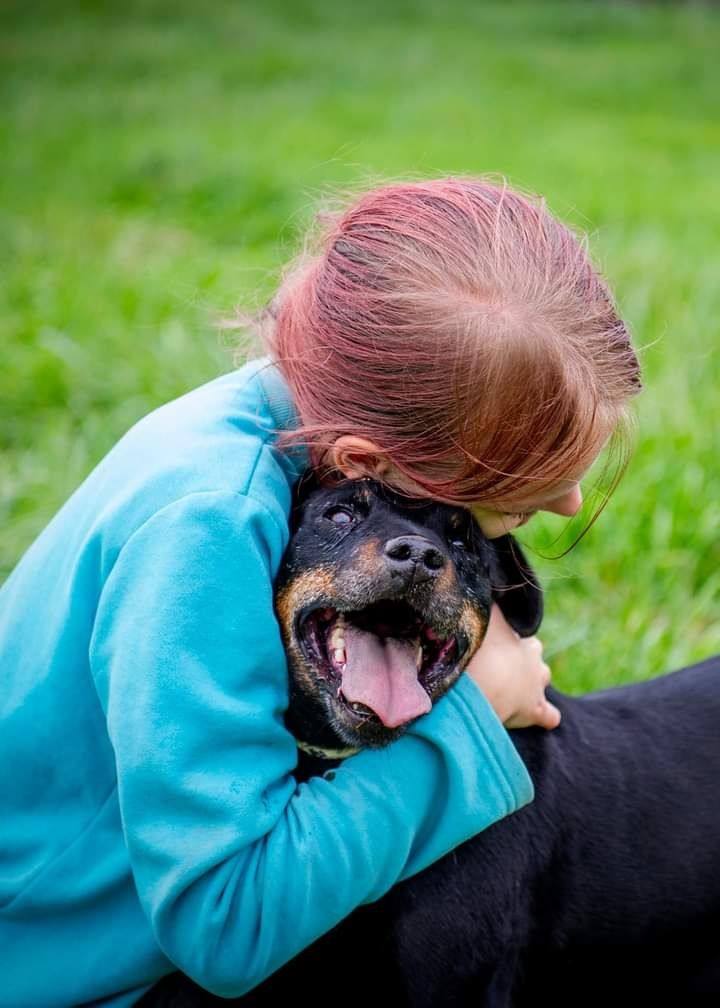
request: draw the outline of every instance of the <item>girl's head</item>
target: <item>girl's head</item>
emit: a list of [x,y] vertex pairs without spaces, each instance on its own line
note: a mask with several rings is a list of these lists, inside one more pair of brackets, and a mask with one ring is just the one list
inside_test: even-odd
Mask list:
[[638,361],[606,285],[591,264],[583,243],[538,200],[483,179],[455,177],[383,186],[365,194],[341,212],[324,220],[316,240],[286,276],[265,318],[265,339],[294,396],[302,426],[283,438],[308,444],[314,464],[326,476],[371,474],[402,490],[509,516],[505,524],[520,524],[526,513],[569,494],[609,436],[627,444],[629,398],[641,389]]

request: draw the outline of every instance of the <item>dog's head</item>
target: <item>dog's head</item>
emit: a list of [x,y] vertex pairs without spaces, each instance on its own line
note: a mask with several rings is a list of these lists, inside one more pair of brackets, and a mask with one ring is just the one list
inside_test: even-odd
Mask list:
[[466,509],[405,498],[370,480],[357,480],[330,488],[314,487],[299,500],[293,512],[293,533],[277,580],[276,607],[290,667],[290,706],[286,720],[298,739],[316,746],[379,747],[391,742],[455,683],[485,635],[492,600],[497,601],[510,625],[523,637],[535,632],[542,618],[542,592],[518,545],[508,536],[488,541]]

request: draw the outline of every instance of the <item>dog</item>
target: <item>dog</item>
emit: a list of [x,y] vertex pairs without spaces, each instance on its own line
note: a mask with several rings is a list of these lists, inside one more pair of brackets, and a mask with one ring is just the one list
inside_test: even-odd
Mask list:
[[346,757],[364,748],[388,746],[456,682],[485,635],[492,600],[496,600],[513,629],[524,637],[536,632],[542,618],[542,592],[519,547],[508,536],[489,542],[465,509],[404,498],[370,480],[357,480],[329,489],[306,490],[293,515],[293,532],[276,585],[276,608],[291,672],[287,723],[303,753],[326,759]]
[[[375,903],[361,908],[236,1004],[259,1008],[301,998],[316,1008],[363,1005],[525,1008],[550,1001],[555,1006],[720,1005],[720,801],[720,660],[716,658],[656,679],[575,698],[547,691],[564,716],[559,729],[517,729],[510,734],[536,785],[534,802],[479,834],[417,876],[403,882]],[[301,747],[300,776],[323,772],[360,747],[388,745],[457,680],[483,635],[493,599],[519,634],[535,633],[542,616],[542,592],[518,545],[508,536],[488,542],[465,510],[404,499],[370,481],[348,482],[335,488],[312,488],[295,510],[295,529],[278,583],[277,609],[291,668],[291,701],[287,720]],[[156,1008],[228,1004],[174,975],[157,987]],[[387,653],[366,683],[352,663],[378,662],[378,652]],[[397,696],[386,680],[397,670],[403,684]]]

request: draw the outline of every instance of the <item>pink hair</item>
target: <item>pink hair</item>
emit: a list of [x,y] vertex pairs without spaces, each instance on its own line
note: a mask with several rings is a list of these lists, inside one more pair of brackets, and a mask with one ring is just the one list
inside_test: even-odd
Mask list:
[[292,392],[301,421],[299,429],[282,435],[281,443],[304,441],[316,466],[329,467],[327,451],[340,434],[359,434],[374,442],[400,471],[433,496],[457,503],[482,502],[491,505],[533,488],[541,488],[570,472],[602,433],[628,427],[627,400],[641,389],[639,363],[607,287],[590,262],[583,243],[549,213],[543,201],[479,178],[454,177],[384,186],[364,194],[342,212],[324,220],[312,251],[305,251],[286,276],[263,320],[263,335]]

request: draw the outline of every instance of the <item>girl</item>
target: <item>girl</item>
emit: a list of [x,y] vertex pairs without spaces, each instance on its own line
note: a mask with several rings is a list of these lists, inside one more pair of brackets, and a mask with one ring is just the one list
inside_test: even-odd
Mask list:
[[638,362],[609,294],[575,237],[537,201],[479,179],[452,178],[377,188],[325,224],[316,247],[287,275],[261,325],[270,355],[204,386],[142,419],[108,454],[24,556],[0,593],[1,707],[0,812],[3,828],[0,880],[0,965],[5,1003],[15,1006],[130,1005],[165,974],[180,968],[205,988],[227,997],[242,994],[350,912],[532,798],[530,781],[502,725],[555,727],[560,715],[543,697],[549,674],[537,640],[518,640],[495,610],[487,639],[456,687],[394,745],[348,759],[333,778],[294,784],[295,743],[282,724],[287,695],[285,661],[272,607],[272,585],[287,539],[292,485],[309,462],[329,479],[371,475],[406,493],[458,503],[471,509],[489,536],[517,527],[539,509],[574,515],[581,503],[579,481],[608,438],[627,430],[629,398],[640,388]]

